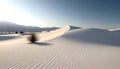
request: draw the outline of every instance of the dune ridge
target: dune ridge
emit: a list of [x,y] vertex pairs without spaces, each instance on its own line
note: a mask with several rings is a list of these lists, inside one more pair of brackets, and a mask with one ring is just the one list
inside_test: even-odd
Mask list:
[[52,40],[63,35],[64,35],[64,33],[70,30],[70,26],[64,26],[60,28],[59,29],[48,32],[41,33],[38,35],[39,39],[40,42],[44,42]]

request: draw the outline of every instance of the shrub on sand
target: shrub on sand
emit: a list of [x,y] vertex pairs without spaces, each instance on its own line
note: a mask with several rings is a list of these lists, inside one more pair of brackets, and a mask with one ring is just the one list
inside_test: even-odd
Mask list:
[[14,32],[17,34],[18,34],[18,31]]
[[28,40],[32,43],[34,43],[38,40],[37,35],[36,33],[31,33],[29,37],[28,36]]

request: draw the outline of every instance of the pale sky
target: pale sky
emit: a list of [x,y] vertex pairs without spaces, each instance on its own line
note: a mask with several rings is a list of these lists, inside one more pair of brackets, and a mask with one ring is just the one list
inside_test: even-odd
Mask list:
[[43,27],[57,26],[72,25],[83,27],[87,27],[102,28],[116,28],[120,27],[120,1],[118,0],[0,0],[0,21],[7,21],[12,22],[23,25],[27,25]]
[[38,26],[44,27],[47,26],[53,26],[51,25],[43,23],[46,22],[45,19],[38,19],[34,17],[26,12],[23,11],[14,5],[13,5],[10,3],[8,2],[10,1],[0,0],[0,21],[6,21],[16,23],[21,25],[25,25]]

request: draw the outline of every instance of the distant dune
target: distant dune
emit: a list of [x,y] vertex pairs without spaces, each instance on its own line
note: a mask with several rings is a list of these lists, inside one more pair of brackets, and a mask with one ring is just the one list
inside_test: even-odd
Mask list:
[[70,28],[70,30],[82,29],[82,27],[75,26],[69,25],[68,25]]
[[10,35],[0,35],[0,41],[12,39],[16,38],[21,35],[13,34],[12,34]]
[[29,26],[19,25],[14,23],[3,21],[1,21],[0,24],[0,32],[12,32],[21,31],[28,32],[35,31],[35,32],[39,31],[37,32],[42,31],[49,31],[54,30],[59,28],[57,27],[50,27],[42,28],[33,26]]
[[114,29],[107,29],[110,31],[120,31],[120,28],[116,28]]

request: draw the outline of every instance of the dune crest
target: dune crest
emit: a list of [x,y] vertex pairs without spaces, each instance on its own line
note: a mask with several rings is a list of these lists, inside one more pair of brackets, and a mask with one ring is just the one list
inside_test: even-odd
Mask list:
[[70,30],[70,26],[64,26],[60,28],[59,29],[48,32],[44,32],[38,35],[39,36],[39,40],[40,42],[44,42],[52,40],[63,35],[64,35],[64,33]]

